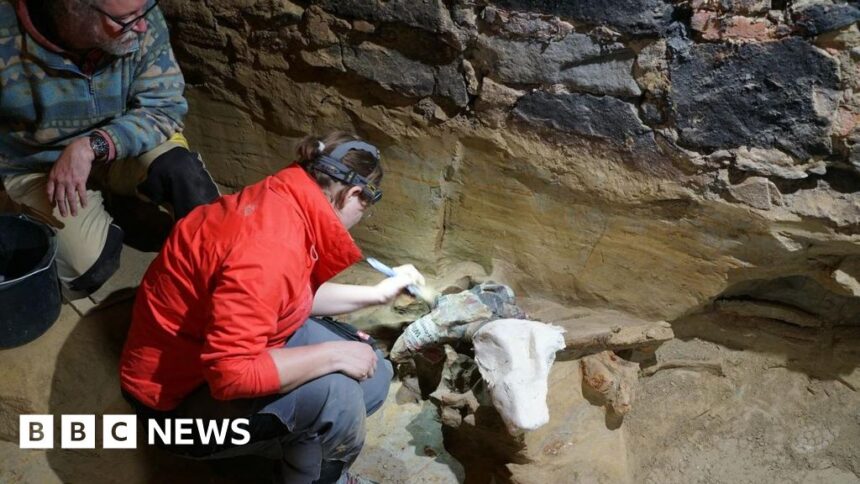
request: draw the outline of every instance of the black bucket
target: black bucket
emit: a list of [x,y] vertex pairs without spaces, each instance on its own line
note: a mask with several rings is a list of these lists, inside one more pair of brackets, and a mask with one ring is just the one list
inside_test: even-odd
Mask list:
[[44,333],[58,318],[61,305],[60,292],[55,259],[57,248],[56,238],[50,227],[21,215],[0,214],[0,348],[9,348],[22,345],[35,339]]

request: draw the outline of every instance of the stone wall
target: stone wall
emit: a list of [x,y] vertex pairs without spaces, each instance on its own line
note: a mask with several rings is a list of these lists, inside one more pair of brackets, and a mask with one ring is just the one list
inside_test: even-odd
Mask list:
[[191,111],[186,130],[219,182],[230,189],[254,182],[292,160],[292,144],[304,134],[351,129],[380,146],[385,162],[384,200],[354,234],[367,253],[394,262],[414,261],[423,271],[442,277],[462,261],[475,262],[525,295],[626,310],[643,317],[673,319],[697,311],[717,298],[750,299],[793,308],[829,324],[857,323],[860,269],[860,17],[859,2],[751,0],[578,0],[564,1],[319,0],[298,2],[284,0],[169,0],[162,3],[171,24],[175,49],[189,84]]

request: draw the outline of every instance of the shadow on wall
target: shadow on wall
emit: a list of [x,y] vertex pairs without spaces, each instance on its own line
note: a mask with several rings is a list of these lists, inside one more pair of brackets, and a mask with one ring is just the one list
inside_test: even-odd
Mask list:
[[232,459],[221,461],[196,461],[179,458],[157,448],[146,445],[145,429],[138,427],[138,448],[133,450],[102,449],[101,420],[103,414],[132,414],[132,409],[121,397],[118,374],[118,361],[129,326],[134,289],[125,289],[114,293],[82,318],[67,339],[59,353],[50,392],[49,411],[58,423],[60,415],[79,414],[96,414],[96,449],[59,449],[59,436],[55,436],[55,448],[47,452],[49,464],[61,482],[87,482],[131,484],[153,482],[222,483],[259,482],[269,480],[268,463],[253,459]]
[[860,298],[841,295],[829,290],[811,278],[803,276],[791,276],[772,279],[744,281],[728,288],[701,312],[673,321],[673,328],[677,337],[683,339],[701,338],[733,348],[784,356],[787,368],[819,379],[840,381],[855,390],[860,389],[860,371],[855,371],[860,365]]

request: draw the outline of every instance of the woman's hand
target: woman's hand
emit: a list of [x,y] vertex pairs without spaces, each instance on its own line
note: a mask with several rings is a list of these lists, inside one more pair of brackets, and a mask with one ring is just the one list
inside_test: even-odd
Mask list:
[[410,284],[415,284],[421,286],[425,285],[425,279],[412,264],[394,268],[395,276],[387,278],[372,286],[342,284],[327,282],[320,286],[314,298],[312,310],[312,316],[328,316],[348,313],[373,305],[387,304],[392,301]]
[[369,344],[356,341],[330,341],[304,346],[271,348],[267,350],[273,360],[280,379],[280,392],[285,393],[290,391],[307,382],[328,374],[339,372],[359,381],[364,380],[373,376],[377,363],[377,355]]
[[393,268],[396,275],[385,279],[374,286],[379,298],[379,304],[385,304],[392,301],[408,286],[412,284],[422,286],[426,283],[423,276],[411,263]]
[[377,356],[370,345],[362,342],[352,341],[336,341],[334,342],[322,343],[328,346],[334,361],[335,370],[359,381],[367,379],[373,376],[377,365]]

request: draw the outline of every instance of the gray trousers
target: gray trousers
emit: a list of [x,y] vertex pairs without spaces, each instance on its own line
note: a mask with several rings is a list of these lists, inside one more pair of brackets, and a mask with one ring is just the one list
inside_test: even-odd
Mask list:
[[[360,382],[340,373],[332,373],[308,382],[288,393],[253,399],[218,401],[212,398],[208,388],[204,386],[186,399],[176,410],[169,412],[156,412],[131,399],[141,419],[186,418],[219,419],[240,417],[249,419],[250,442],[239,447],[228,443],[203,445],[195,438],[195,445],[165,446],[168,450],[191,458],[210,459],[250,455],[261,456],[276,460],[275,482],[288,483],[337,483],[360,453],[365,437],[365,418],[377,410],[385,400],[393,374],[391,363],[377,350],[378,364],[373,377]],[[310,318],[286,343],[285,347],[295,347],[345,339]]]

